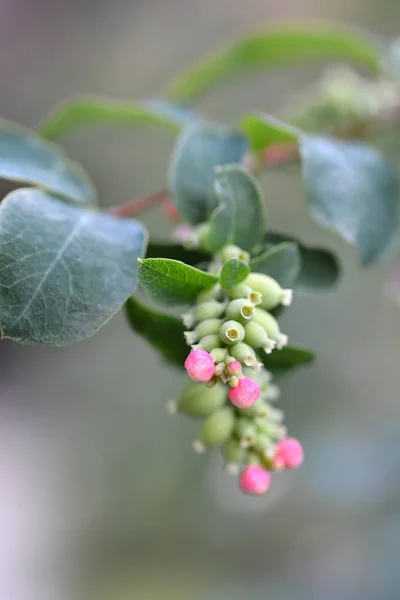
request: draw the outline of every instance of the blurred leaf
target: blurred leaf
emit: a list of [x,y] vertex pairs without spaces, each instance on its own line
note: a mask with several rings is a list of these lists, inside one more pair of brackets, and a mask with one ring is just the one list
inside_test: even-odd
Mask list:
[[272,145],[290,142],[296,142],[299,132],[293,127],[288,124],[282,122],[270,115],[261,113],[255,114],[245,115],[242,119],[241,125],[243,130],[247,135],[251,143],[251,148],[255,151],[260,151]]
[[300,254],[301,269],[294,285],[294,289],[306,292],[312,292],[325,291],[330,289],[337,284],[340,274],[340,267],[337,259],[333,253],[325,249],[305,246],[297,239],[289,235],[272,232],[269,232],[265,237],[265,242],[271,244],[279,244],[283,242],[292,242],[296,244]]
[[139,261],[138,275],[140,284],[148,296],[155,301],[167,305],[180,305],[189,304],[194,301],[197,295],[202,291],[213,286],[218,281],[218,277],[202,271],[176,260],[157,258],[150,258]]
[[300,138],[300,149],[304,182],[307,194],[310,213],[318,222],[336,231],[348,242],[357,246],[361,260],[365,265],[381,258],[394,244],[400,231],[400,192],[398,179],[394,170],[375,149],[360,143],[343,141],[308,135]]
[[229,289],[235,285],[239,284],[247,277],[250,272],[250,268],[248,264],[240,259],[235,258],[231,258],[225,262],[222,268],[220,275],[220,281],[221,287],[225,289]]
[[174,100],[186,104],[196,99],[211,88],[229,80],[245,75],[254,70],[296,65],[305,61],[329,61],[333,60],[351,62],[367,68],[374,72],[379,70],[380,51],[376,44],[366,36],[355,30],[332,24],[312,22],[301,24],[278,24],[261,31],[256,31],[222,48],[186,71],[171,82],[166,91],[167,95]]
[[389,78],[395,80],[400,80],[400,38],[394,38],[390,43],[386,49],[385,47],[382,57],[381,65],[383,74]]
[[90,337],[114,314],[134,291],[137,281],[137,258],[142,255],[146,239],[146,233],[140,224],[132,220],[120,220],[104,214],[65,204],[41,190],[30,188],[23,188],[11,192],[0,205],[0,325],[3,336],[23,343],[62,346]]
[[86,126],[111,124],[134,125],[157,125],[162,126],[176,133],[186,124],[197,118],[191,111],[176,106],[164,101],[158,101],[152,100],[140,102],[131,102],[99,97],[75,97],[54,108],[42,121],[38,126],[41,136],[47,139],[56,139],[73,129]]
[[79,164],[67,158],[62,149],[45,141],[35,132],[8,121],[0,120],[0,178],[41,187],[69,201],[82,204],[93,203],[96,198],[96,193],[92,183],[82,168]]
[[271,354],[267,354],[263,351],[257,351],[257,354],[267,370],[271,371],[276,376],[283,376],[285,375],[294,369],[304,366],[313,362],[315,355],[313,352],[305,348],[292,346],[286,346],[281,350],[274,350]]
[[171,159],[170,174],[170,191],[178,211],[190,224],[197,224],[206,221],[217,205],[217,200],[214,189],[215,174],[214,170],[216,166],[240,162],[247,148],[247,141],[242,134],[218,125],[207,123],[201,123],[187,127],[178,139]]
[[215,191],[219,204],[211,216],[209,224],[209,231],[206,242],[208,248],[212,251],[217,251],[225,244],[232,243],[247,251],[252,250],[254,246],[262,240],[266,229],[267,216],[261,187],[255,177],[246,169],[238,165],[228,165],[216,168],[215,179]]
[[156,242],[150,241],[147,248],[146,254],[146,258],[167,258],[181,261],[192,266],[195,266],[201,263],[208,263],[212,258],[210,254],[202,250],[196,249],[189,249],[177,243],[161,242]]
[[134,331],[149,342],[155,349],[159,351],[163,358],[169,362],[183,369],[184,362],[189,352],[189,349],[183,335],[185,329],[181,320],[175,316],[161,313],[144,305],[136,297],[130,297],[125,304],[126,313],[130,324]]
[[272,277],[277,280],[282,287],[287,288],[293,287],[299,276],[301,269],[301,256],[297,244],[290,242],[283,242],[266,250],[251,260],[250,265],[253,272],[263,273]]

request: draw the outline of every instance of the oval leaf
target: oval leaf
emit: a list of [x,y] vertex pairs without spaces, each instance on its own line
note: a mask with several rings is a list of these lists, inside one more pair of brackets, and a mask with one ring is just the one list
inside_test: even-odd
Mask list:
[[138,271],[139,283],[150,298],[157,302],[167,305],[183,305],[192,303],[200,292],[210,287],[219,281],[217,277],[175,260],[158,258],[147,258],[149,259],[139,260],[139,267]]
[[78,97],[67,101],[67,102],[55,107],[51,113],[45,117],[38,127],[40,134],[47,139],[56,139],[73,129],[80,127],[92,125],[116,124],[129,125],[155,125],[162,126],[174,132],[179,132],[182,126],[196,118],[192,112],[161,101],[133,102],[121,101],[109,98],[87,97]]
[[305,348],[292,346],[286,346],[281,350],[274,350],[271,354],[267,354],[263,351],[256,351],[265,368],[271,372],[276,376],[283,376],[296,368],[304,366],[313,362],[315,355],[313,352]]
[[251,251],[263,238],[265,232],[267,219],[265,206],[261,188],[255,177],[246,169],[238,165],[230,165],[216,168],[215,183],[215,191],[220,204],[211,217],[207,243],[210,250],[217,251],[224,245],[228,243],[236,244],[244,250]]
[[243,135],[226,128],[207,123],[202,123],[186,128],[178,140],[171,159],[169,179],[170,179],[170,188],[177,210],[189,223],[196,224],[206,221],[217,205],[217,200],[214,189],[214,168],[219,165],[240,162],[247,148],[247,142]]
[[130,297],[125,304],[126,313],[130,324],[133,330],[151,344],[161,355],[165,360],[174,365],[183,368],[184,362],[190,350],[187,345],[183,334],[185,329],[181,320],[172,315],[161,313],[144,305],[136,297]]
[[247,115],[243,117],[241,124],[243,130],[247,135],[250,141],[251,148],[255,151],[260,151],[272,145],[291,142],[296,142],[299,132],[293,127],[288,124],[282,122],[270,115],[259,113],[260,114]]
[[235,258],[231,258],[225,262],[222,268],[220,275],[220,281],[221,287],[225,289],[229,289],[236,285],[240,283],[248,276],[250,272],[250,268],[248,264],[240,259]]
[[272,277],[277,280],[282,287],[293,287],[299,276],[301,269],[301,256],[297,244],[290,242],[283,242],[263,252],[259,255],[251,260],[250,264],[252,271],[263,273]]
[[399,183],[395,172],[376,150],[363,144],[313,136],[303,136],[300,141],[300,148],[304,182],[307,194],[310,213],[320,223],[336,231],[348,242],[357,245],[361,261],[365,264],[378,260],[392,247],[400,231],[400,192]]
[[123,220],[63,203],[43,191],[30,188],[15,190],[7,196],[0,206],[0,325],[3,336],[25,343],[58,346],[64,346],[91,336],[115,313],[134,290],[137,282],[136,261],[142,254],[147,236],[141,225],[132,220]]
[[211,88],[255,70],[294,65],[312,60],[324,61],[331,60],[354,62],[375,72],[379,71],[380,50],[372,40],[354,30],[334,25],[315,22],[307,24],[294,25],[288,24],[279,24],[262,31],[257,31],[224,47],[203,60],[179,76],[168,86],[166,93],[172,99],[186,104],[202,95]]
[[94,187],[86,174],[79,164],[69,160],[60,148],[46,142],[35,132],[10,122],[0,121],[0,178],[41,187],[72,202],[79,203],[93,203],[96,198]]

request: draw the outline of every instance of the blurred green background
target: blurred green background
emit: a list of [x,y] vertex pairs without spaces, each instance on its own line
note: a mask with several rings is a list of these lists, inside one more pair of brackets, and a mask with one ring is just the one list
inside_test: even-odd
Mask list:
[[[400,547],[400,368],[400,308],[384,291],[398,258],[369,270],[360,270],[354,251],[330,233],[313,224],[306,214],[297,170],[269,173],[263,180],[272,227],[337,250],[345,272],[338,289],[330,295],[297,299],[284,318],[283,328],[293,341],[314,347],[319,357],[316,365],[283,381],[281,401],[291,433],[304,442],[307,462],[298,472],[276,476],[266,498],[245,498],[237,489],[236,481],[223,474],[218,453],[199,457],[190,450],[196,425],[165,412],[165,402],[177,395],[185,376],[164,366],[152,350],[130,332],[121,313],[92,339],[65,349],[28,348],[1,341],[0,426],[0,598],[6,600],[86,599],[91,600],[241,600],[246,597],[256,600],[399,600],[398,568]],[[392,36],[399,34],[400,4],[394,0],[338,0],[334,3],[308,0],[113,0],[2,0],[0,7],[0,35],[1,115],[32,127],[55,103],[75,93],[97,93],[129,99],[156,96],[169,78],[226,39],[279,18],[330,18]],[[102,206],[119,204],[163,186],[173,139],[164,131],[118,127],[96,128],[75,132],[61,141],[69,153],[84,164],[99,187]],[[262,110],[273,113],[280,108],[282,97],[314,80],[320,70],[316,66],[261,74],[211,94],[199,106],[209,116],[234,125],[243,110]],[[157,209],[143,217],[153,236],[166,239],[173,231]],[[399,162],[392,140],[391,159]]]

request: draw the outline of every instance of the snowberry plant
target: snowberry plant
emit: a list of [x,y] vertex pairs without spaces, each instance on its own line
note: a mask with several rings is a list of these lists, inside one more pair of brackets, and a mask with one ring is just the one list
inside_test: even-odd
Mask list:
[[[64,346],[90,337],[125,304],[128,325],[174,367],[181,368],[187,380],[179,399],[168,404],[171,410],[201,420],[194,447],[198,452],[210,447],[219,447],[227,470],[238,475],[239,487],[246,493],[260,495],[269,489],[271,472],[299,467],[303,459],[302,445],[285,429],[284,414],[272,404],[279,398],[277,378],[313,361],[313,352],[292,343],[289,332],[283,332],[278,321],[282,311],[295,310],[296,295],[325,291],[335,285],[340,274],[337,260],[329,250],[318,248],[271,229],[260,180],[267,188],[269,171],[288,163],[300,169],[309,214],[321,225],[330,228],[356,247],[362,264],[368,265],[384,257],[396,244],[400,228],[399,182],[395,168],[371,143],[394,130],[400,119],[399,43],[339,27],[319,24],[288,26],[282,24],[254,33],[220,49],[173,81],[165,90],[164,99],[131,102],[85,97],[69,100],[46,117],[35,129],[29,130],[9,122],[0,122],[0,177],[25,185],[10,192],[0,205],[0,324],[2,336],[26,344]],[[165,189],[110,209],[100,209],[95,188],[81,166],[69,159],[53,141],[74,128],[100,123],[162,127],[170,130],[172,155]],[[281,104],[275,116],[262,113],[245,113],[232,128],[212,121],[191,108],[194,102],[214,87],[256,69],[265,71],[312,60],[351,63],[351,67],[331,67],[308,89]],[[179,221],[174,240],[153,240],[135,216],[155,204],[163,205],[165,217]],[[156,306],[179,307],[179,316]]]

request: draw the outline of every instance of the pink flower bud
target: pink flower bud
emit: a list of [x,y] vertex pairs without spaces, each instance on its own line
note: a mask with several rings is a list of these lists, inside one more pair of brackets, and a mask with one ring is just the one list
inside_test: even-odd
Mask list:
[[207,382],[213,378],[215,368],[214,361],[211,355],[207,352],[201,349],[196,349],[188,355],[185,361],[185,368],[192,379],[196,381]]
[[227,371],[229,374],[230,375],[240,375],[242,370],[242,367],[240,362],[236,360],[233,360],[233,361],[229,363],[227,367]]
[[244,376],[239,379],[237,386],[230,388],[228,395],[229,400],[236,406],[243,409],[249,408],[253,404],[254,404],[260,395],[260,388],[258,384],[254,381],[248,377]]
[[256,495],[261,495],[265,494],[269,487],[270,483],[270,473],[255,463],[245,468],[240,475],[239,482],[240,489],[247,494]]
[[276,452],[274,460],[274,464],[279,468],[283,467],[287,469],[293,469],[298,467],[302,464],[304,456],[302,446],[299,441],[293,438],[287,438],[277,443]]

